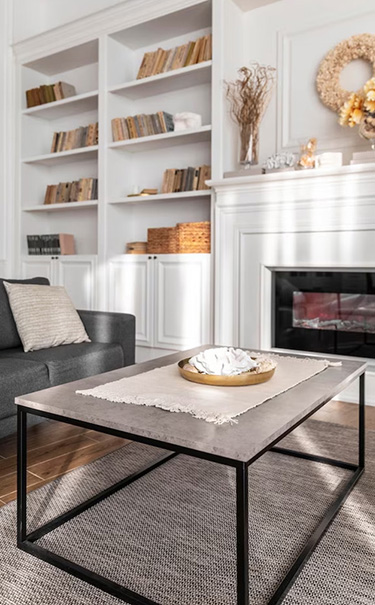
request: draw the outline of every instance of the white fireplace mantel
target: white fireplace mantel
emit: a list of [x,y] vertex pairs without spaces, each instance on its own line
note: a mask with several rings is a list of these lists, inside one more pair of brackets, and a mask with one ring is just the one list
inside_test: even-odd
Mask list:
[[375,164],[365,164],[331,169],[320,169],[231,178],[210,182],[215,195],[215,343],[253,348],[271,349],[271,271],[276,268],[375,269]]

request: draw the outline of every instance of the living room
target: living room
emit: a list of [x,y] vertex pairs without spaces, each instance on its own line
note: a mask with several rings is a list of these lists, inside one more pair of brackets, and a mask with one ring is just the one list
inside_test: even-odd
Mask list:
[[374,256],[375,152],[375,10],[372,0],[314,0],[4,0],[0,4],[0,117],[3,135],[0,141],[0,464],[0,604],[11,605],[47,604],[222,605],[373,605],[375,601],[375,260]]

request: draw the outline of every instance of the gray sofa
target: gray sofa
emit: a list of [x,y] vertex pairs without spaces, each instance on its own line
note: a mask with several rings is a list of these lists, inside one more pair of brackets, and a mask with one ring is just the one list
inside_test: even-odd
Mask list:
[[8,280],[0,279],[0,438],[16,430],[16,408],[14,404],[15,397],[21,395],[130,365],[135,362],[135,319],[133,315],[90,311],[78,311],[92,342],[87,343],[67,345],[25,353],[22,346],[9,304],[3,281],[44,285],[49,286],[49,281],[44,278],[35,278],[28,280]]

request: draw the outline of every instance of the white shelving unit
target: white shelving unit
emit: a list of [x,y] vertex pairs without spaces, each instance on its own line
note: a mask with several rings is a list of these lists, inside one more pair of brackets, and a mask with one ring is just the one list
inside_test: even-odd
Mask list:
[[[93,300],[98,308],[108,309],[116,299],[122,310],[121,293],[113,284],[113,266],[129,289],[128,267],[138,266],[134,276],[142,275],[144,264],[124,254],[126,242],[147,240],[147,228],[173,226],[179,222],[205,221],[214,219],[210,190],[155,195],[147,197],[128,197],[136,187],[161,189],[163,174],[166,169],[211,164],[213,179],[221,177],[222,136],[220,124],[223,101],[222,81],[226,75],[222,67],[221,30],[232,1],[216,2],[209,0],[169,0],[164,3],[138,3],[131,9],[117,7],[115,19],[110,9],[101,13],[101,20],[82,22],[79,30],[66,26],[15,50],[19,69],[17,99],[22,100],[18,113],[19,136],[17,194],[20,224],[18,262],[30,274],[40,261],[50,271],[47,260],[27,257],[26,234],[73,233],[76,243],[75,263],[64,262],[64,282],[79,289],[81,280],[85,291],[74,293],[75,300]],[[174,114],[189,111],[202,115],[202,128],[180,131],[117,142],[112,141],[111,122],[113,118],[160,111]],[[144,54],[160,47],[169,49],[209,34],[213,35],[213,60],[139,80],[136,76]],[[51,205],[43,205],[46,185],[86,178],[99,178],[98,200]],[[94,121],[99,123],[99,142],[97,146],[50,154],[53,132],[85,126]],[[180,291],[173,292],[173,275],[180,284],[185,271],[198,271],[192,258],[187,264],[187,255],[162,255],[158,264],[162,281],[165,267],[168,281],[162,300],[158,300],[158,321],[162,321],[168,300],[178,301]],[[62,80],[76,86],[77,96],[32,108],[25,108],[25,90]],[[205,306],[200,332],[207,340],[211,334],[212,315],[209,300],[212,294],[205,292]],[[183,347],[187,339],[179,335],[178,325],[184,321],[173,312],[173,333],[166,342],[176,348]],[[201,257],[205,283],[210,284],[212,279],[212,264],[206,254]],[[80,258],[84,259],[83,276],[90,272],[90,278],[68,280],[69,271],[77,271]],[[95,285],[95,292],[91,298],[87,294],[87,282]],[[139,293],[130,291],[125,296],[138,297]],[[168,347],[157,337],[158,347]],[[142,345],[155,346],[154,339]],[[148,313],[155,302],[148,301]],[[139,300],[138,310],[146,307]],[[136,317],[141,325],[145,317]]]

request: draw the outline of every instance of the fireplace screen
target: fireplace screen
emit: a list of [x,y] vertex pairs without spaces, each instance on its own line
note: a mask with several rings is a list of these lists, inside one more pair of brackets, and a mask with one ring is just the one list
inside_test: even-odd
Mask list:
[[368,295],[341,293],[293,292],[293,327],[309,329],[330,330],[336,330],[367,333],[368,332],[375,334],[375,295]]
[[375,358],[375,272],[305,271],[274,271],[273,276],[273,328],[272,346],[279,348],[333,354]]

